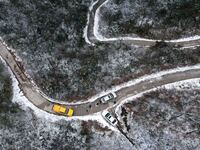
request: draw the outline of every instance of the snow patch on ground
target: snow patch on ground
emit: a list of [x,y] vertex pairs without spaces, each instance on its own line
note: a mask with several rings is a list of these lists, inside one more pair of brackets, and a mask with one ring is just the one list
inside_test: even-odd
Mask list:
[[92,3],[93,4],[89,7],[89,11],[87,15],[87,20],[86,27],[85,27],[83,32],[83,36],[86,42],[87,43],[93,46],[96,45],[90,41],[88,37],[88,33],[87,35],[88,31],[89,33],[88,28],[90,20],[90,13],[94,6],[94,4],[95,6],[98,1],[99,0],[97,0],[96,1]]
[[177,82],[169,84],[164,86],[165,89],[171,89],[182,90],[186,89],[190,90],[199,89],[200,87],[200,78],[193,78],[195,79],[190,79]]
[[183,38],[174,40],[170,40],[166,42],[183,42],[188,41],[199,40],[200,38],[200,36],[198,35],[193,35],[195,36]]
[[86,26],[83,31],[83,38],[86,40],[84,41],[90,45],[94,46],[96,44],[94,44],[89,40],[87,32],[88,33],[89,32],[88,29],[89,22],[90,18],[89,20],[90,16],[88,12],[87,19],[87,21]]
[[200,45],[197,45],[193,46],[182,47],[179,49],[188,49],[186,48],[194,49],[198,47],[200,47]]

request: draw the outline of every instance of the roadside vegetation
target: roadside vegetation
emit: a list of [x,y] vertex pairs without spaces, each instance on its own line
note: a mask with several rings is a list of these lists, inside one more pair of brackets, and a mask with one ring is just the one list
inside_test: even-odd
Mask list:
[[112,80],[113,85],[116,85],[130,80],[141,76],[147,74],[149,74],[157,72],[168,69],[176,68],[177,67],[181,67],[185,66],[198,64],[200,61],[199,56],[200,58],[200,53],[199,51],[200,47],[198,47],[194,49],[186,49],[182,50],[177,47],[173,44],[168,44],[164,42],[157,42],[156,45],[151,47],[143,53],[139,53],[135,59],[131,60],[130,65],[122,69],[120,69],[119,74],[120,78]]
[[12,97],[12,83],[10,77],[8,73],[2,64],[0,62],[0,126],[5,125],[9,127],[12,123],[12,119],[11,119],[10,115],[18,112],[18,107],[17,105],[12,103],[11,101]]
[[[194,149],[199,149],[199,140],[200,132],[199,127],[200,123],[199,114],[200,116],[199,101],[199,95],[200,93],[199,88],[192,89],[186,84],[185,88],[179,90],[175,89],[162,89],[144,94],[143,96],[131,102],[129,102],[123,105],[120,112],[121,118],[120,120],[124,127],[124,132],[135,142],[138,149],[187,149],[185,150]],[[193,85],[194,83],[190,84]]]

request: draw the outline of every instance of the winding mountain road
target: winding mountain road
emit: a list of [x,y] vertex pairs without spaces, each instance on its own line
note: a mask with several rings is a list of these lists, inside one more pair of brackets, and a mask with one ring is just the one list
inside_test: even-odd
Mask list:
[[[194,68],[188,69],[184,71],[179,71],[163,75],[161,77],[157,78],[157,77],[150,79],[145,80],[131,86],[125,87],[122,88],[116,91],[117,97],[115,100],[111,101],[108,103],[102,104],[98,98],[92,102],[85,103],[79,104],[69,104],[71,105],[64,104],[64,106],[73,108],[75,113],[73,114],[76,116],[82,116],[91,114],[99,112],[117,105],[125,99],[129,97],[133,96],[137,94],[151,89],[160,86],[171,83],[188,79],[196,78],[200,78],[200,67],[198,68]],[[0,43],[0,54],[10,68],[14,74],[19,83],[20,87],[24,94],[30,102],[31,102],[37,107],[45,111],[51,113],[55,113],[52,111],[52,107],[55,102],[50,101],[50,98],[44,97],[37,88],[31,81],[31,80],[24,72],[24,70],[21,65],[16,59],[15,55],[9,50],[7,48],[1,41]]]
[[[82,116],[91,114],[99,112],[109,108],[113,109],[124,100],[129,97],[133,96],[137,94],[157,87],[171,83],[188,79],[196,78],[200,78],[200,67],[198,68],[193,68],[184,70],[180,70],[175,72],[167,73],[159,77],[160,78],[156,77],[149,79],[144,80],[135,84],[123,87],[115,91],[117,95],[117,98],[113,100],[108,103],[102,104],[98,98],[92,102],[86,102],[78,104],[62,104],[67,107],[72,107],[74,110],[74,116]],[[0,55],[5,61],[15,76],[19,83],[20,88],[23,92],[27,99],[37,107],[49,113],[55,113],[51,110],[54,103],[51,99],[43,95],[38,88],[32,81],[30,77],[28,77],[21,63],[17,61],[15,54],[4,45],[3,42],[0,42]],[[93,27],[94,23],[95,13],[99,6],[101,6],[106,0],[99,0],[93,7],[93,8],[90,12],[90,16],[87,35],[92,42],[98,42],[93,33]],[[154,45],[156,41],[136,40],[128,40],[126,41],[138,45],[145,46],[149,46]],[[190,40],[192,41],[179,42],[175,44],[183,46],[193,46],[200,45],[200,40]]]

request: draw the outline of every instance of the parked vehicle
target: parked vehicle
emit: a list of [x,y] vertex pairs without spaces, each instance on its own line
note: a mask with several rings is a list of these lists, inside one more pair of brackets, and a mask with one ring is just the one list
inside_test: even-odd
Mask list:
[[54,104],[52,108],[52,109],[55,113],[64,114],[65,114],[69,117],[73,116],[73,112],[74,112],[72,108],[67,108],[58,104]]
[[112,116],[110,112],[106,110],[107,111],[103,111],[102,114],[103,118],[109,123],[114,126],[116,126],[118,122],[116,118]]
[[113,93],[110,93],[100,98],[100,101],[103,103],[105,103],[117,97],[116,93],[112,92]]

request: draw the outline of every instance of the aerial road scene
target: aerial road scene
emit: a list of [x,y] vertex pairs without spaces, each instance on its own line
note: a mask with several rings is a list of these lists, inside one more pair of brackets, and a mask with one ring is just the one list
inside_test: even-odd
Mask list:
[[200,150],[200,1],[194,0],[82,0],[0,0],[0,150]]

